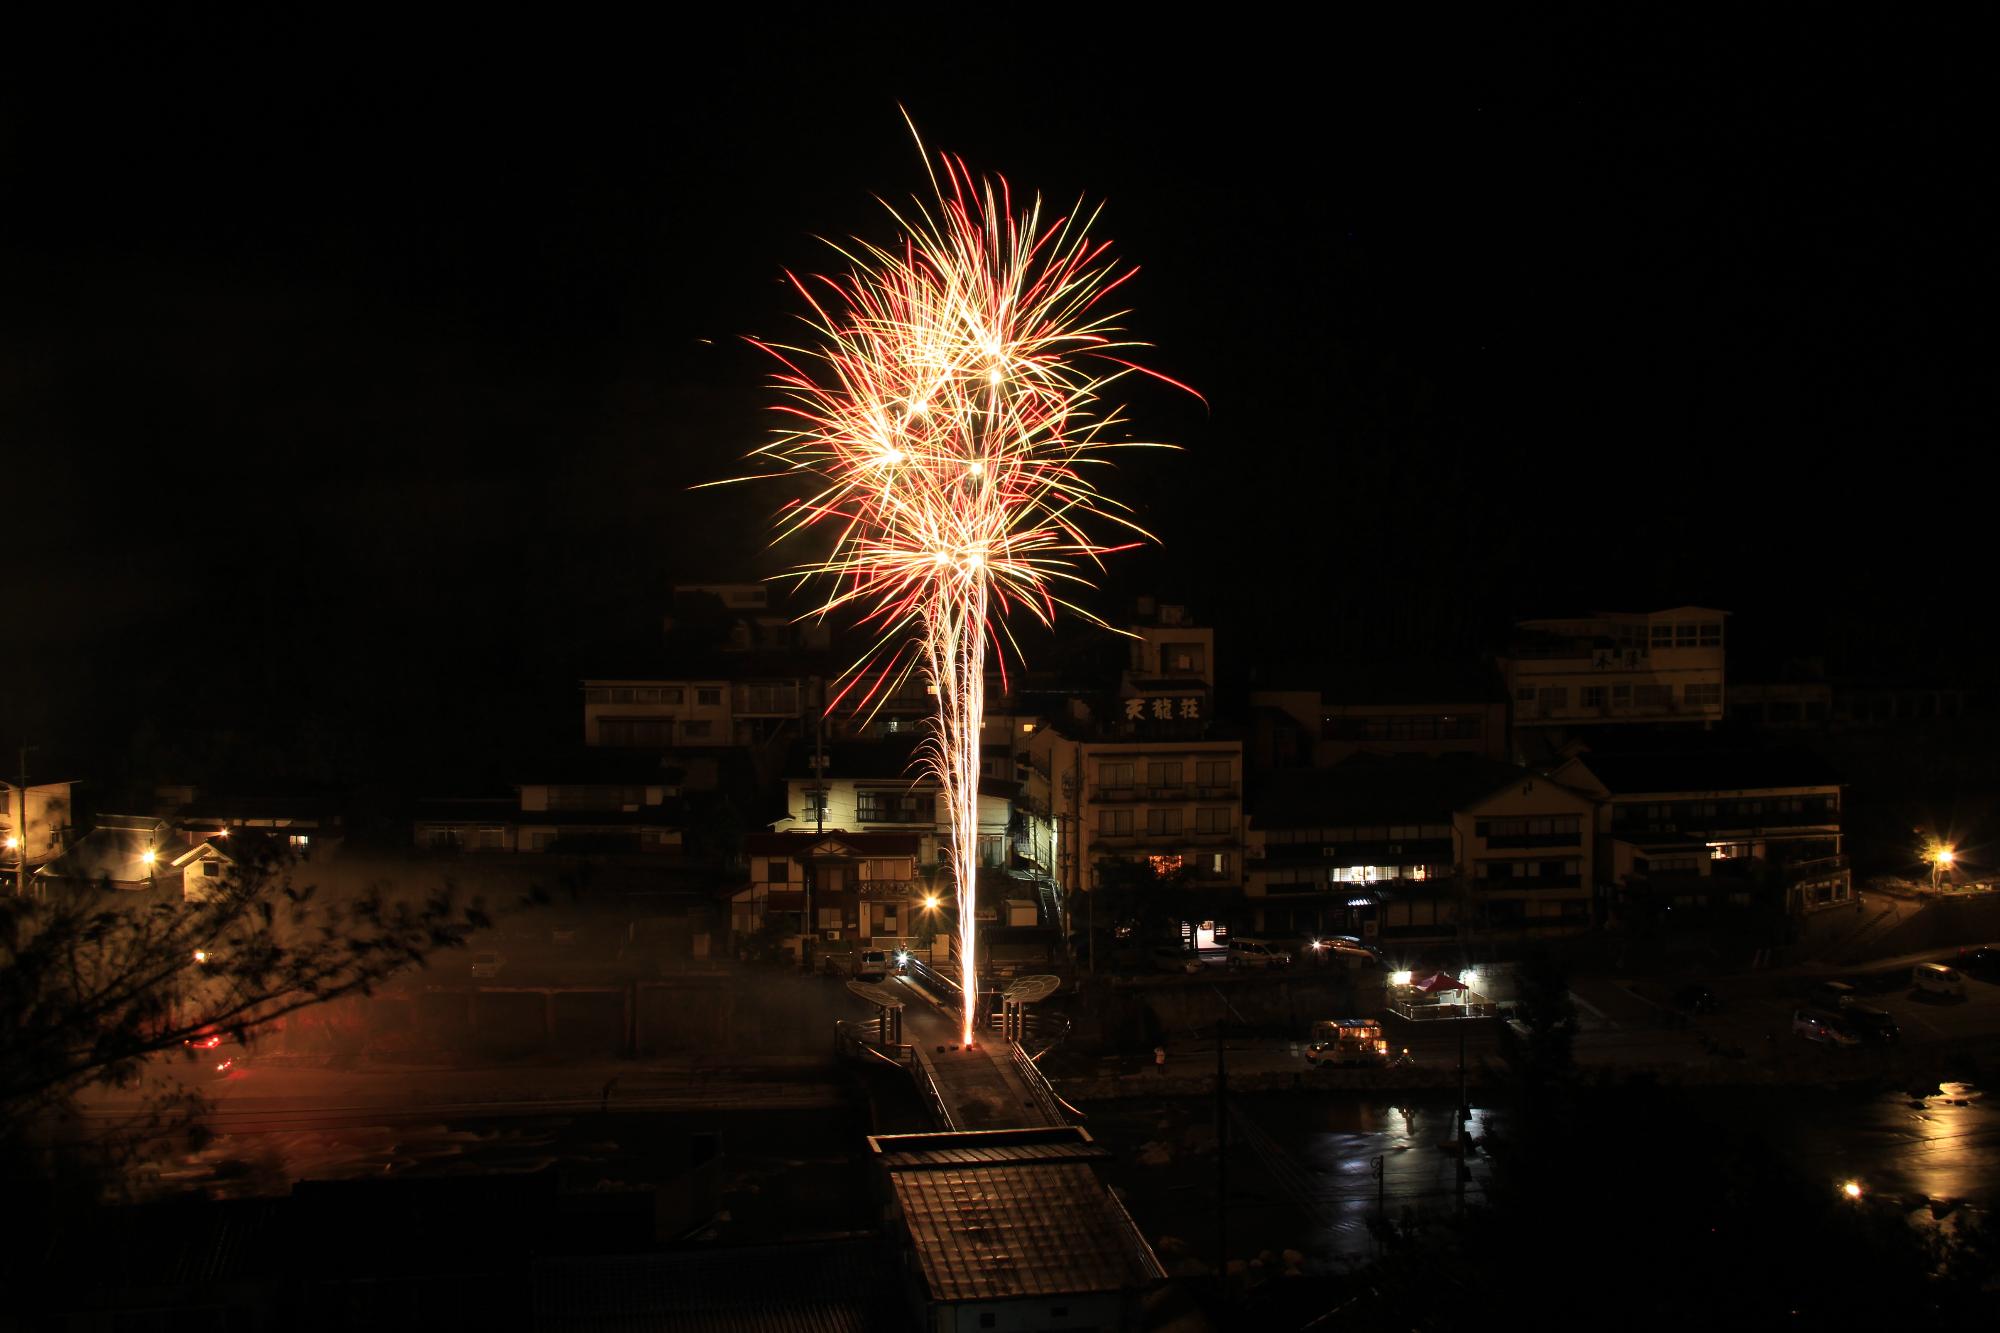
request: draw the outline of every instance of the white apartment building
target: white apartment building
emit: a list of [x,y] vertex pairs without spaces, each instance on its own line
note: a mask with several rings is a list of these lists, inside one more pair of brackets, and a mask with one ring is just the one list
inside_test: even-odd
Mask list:
[[1710,726],[1722,719],[1725,706],[1725,623],[1729,613],[1709,608],[1687,606],[1647,613],[1600,613],[1578,618],[1517,621],[1515,639],[1501,665],[1512,704],[1514,728],[1580,727],[1624,723],[1683,723]]

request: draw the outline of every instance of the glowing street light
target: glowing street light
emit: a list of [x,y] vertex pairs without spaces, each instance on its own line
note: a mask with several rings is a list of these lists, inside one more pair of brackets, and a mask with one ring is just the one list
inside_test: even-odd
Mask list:
[[1863,1194],[1863,1188],[1857,1180],[1846,1180],[1840,1187],[1841,1194],[1849,1200],[1859,1201]]
[[1950,846],[1940,843],[1933,843],[1927,855],[1932,867],[1931,886],[1934,891],[1938,888],[1940,872],[1948,870],[1955,863],[1955,850]]
[[923,902],[923,906],[926,911],[938,911],[941,901],[939,896],[935,894],[925,895]]

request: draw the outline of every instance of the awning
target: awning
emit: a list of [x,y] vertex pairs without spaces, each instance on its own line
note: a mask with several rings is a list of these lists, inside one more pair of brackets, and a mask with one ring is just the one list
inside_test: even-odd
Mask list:
[[1446,972],[1439,971],[1422,980],[1413,983],[1412,988],[1427,994],[1432,994],[1450,991],[1462,991],[1470,989],[1463,983]]

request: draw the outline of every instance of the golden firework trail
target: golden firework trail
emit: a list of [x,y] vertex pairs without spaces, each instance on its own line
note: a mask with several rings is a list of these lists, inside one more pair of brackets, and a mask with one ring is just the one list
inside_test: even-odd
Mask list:
[[785,275],[805,305],[808,336],[796,343],[750,340],[776,358],[783,428],[751,458],[808,481],[811,493],[779,510],[778,538],[819,532],[828,554],[792,572],[827,589],[815,614],[846,612],[868,627],[874,643],[845,673],[829,705],[871,712],[918,671],[937,697],[935,724],[923,751],[946,796],[958,914],[965,1043],[972,1043],[976,1011],[977,813],[986,652],[990,643],[1003,672],[1008,617],[1022,613],[1048,625],[1060,607],[1103,624],[1068,596],[1089,585],[1104,556],[1152,538],[1094,484],[1112,448],[1154,447],[1108,437],[1125,419],[1105,394],[1121,378],[1146,371],[1124,357],[1131,348],[1104,300],[1137,270],[1120,270],[1088,233],[1097,216],[1079,211],[1045,221],[1039,197],[1017,212],[1004,178],[974,178],[961,159],[944,155],[931,177],[934,201],[887,208],[903,235],[893,248],[859,240],[832,246],[848,264],[844,275]]

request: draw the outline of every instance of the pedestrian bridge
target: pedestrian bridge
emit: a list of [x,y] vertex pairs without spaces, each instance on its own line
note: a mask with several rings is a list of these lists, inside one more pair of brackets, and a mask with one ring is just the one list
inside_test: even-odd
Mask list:
[[865,989],[901,1000],[900,1006],[861,996],[877,1008],[874,1019],[844,1020],[835,1025],[841,1051],[856,1058],[886,1060],[909,1069],[941,1129],[951,1131],[1051,1128],[1074,1124],[1083,1117],[1058,1096],[1019,1042],[1002,1033],[998,1014],[970,1049],[961,1045],[962,1012],[956,987],[932,970],[913,964],[909,971]]

